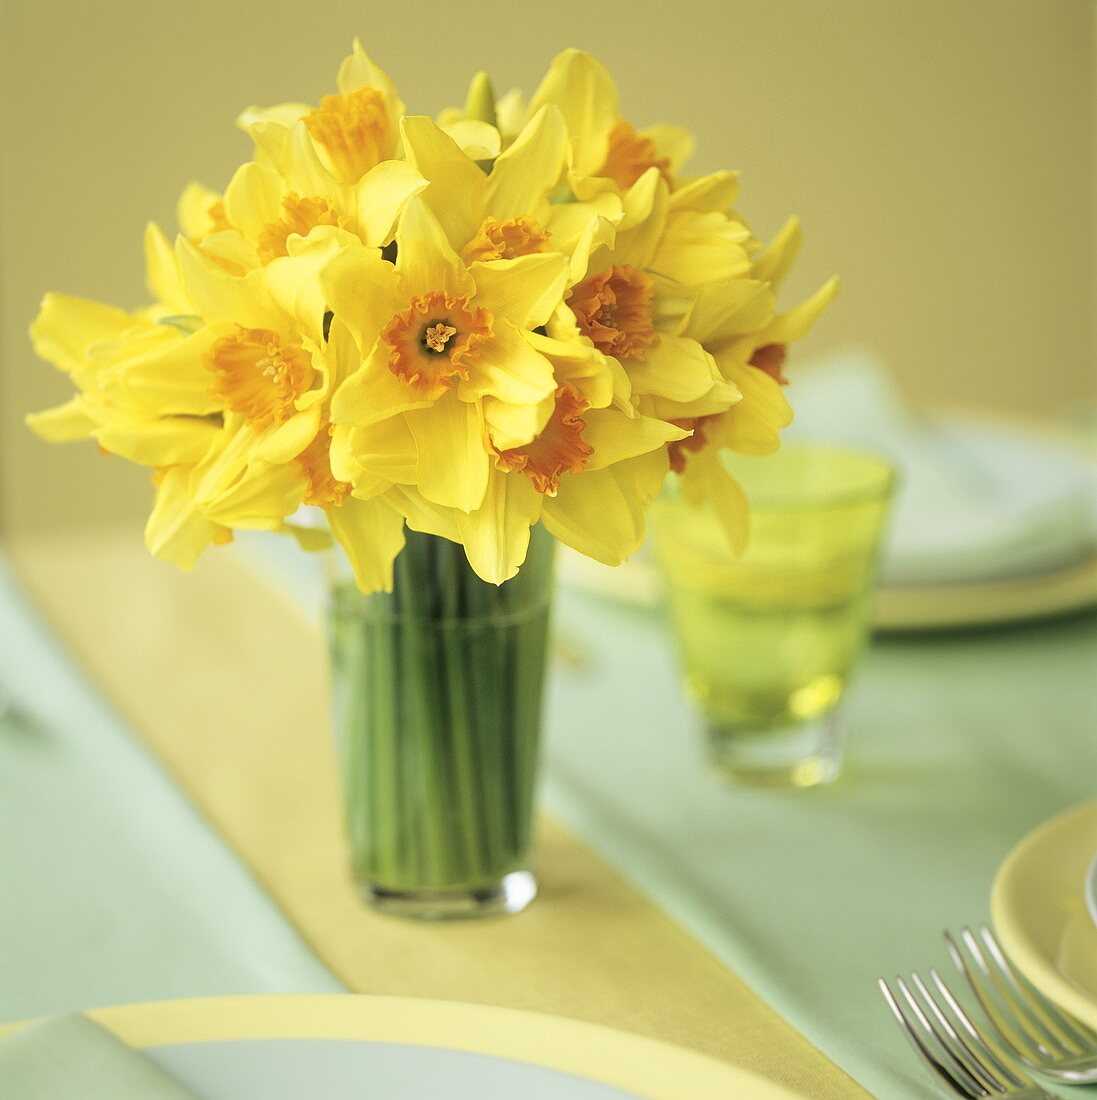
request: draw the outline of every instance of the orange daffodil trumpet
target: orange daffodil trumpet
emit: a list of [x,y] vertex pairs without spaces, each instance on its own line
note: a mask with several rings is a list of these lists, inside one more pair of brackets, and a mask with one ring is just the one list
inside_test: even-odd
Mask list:
[[331,93],[318,103],[247,109],[240,120],[255,148],[221,193],[193,184],[182,194],[177,241],[150,225],[144,243],[151,304],[132,312],[60,295],[48,294],[31,330],[36,351],[71,377],[77,395],[28,422],[49,441],[94,438],[102,451],[151,467],[157,495],[145,536],[151,552],[189,569],[208,545],[226,543],[239,528],[292,533],[308,550],[339,541],[364,592],[389,588],[406,527],[459,542],[482,579],[501,584],[522,567],[533,524],[597,560],[615,565],[633,553],[644,538],[644,508],[671,471],[682,476],[687,496],[713,498],[734,545],[746,539],[746,503],[718,460],[721,447],[760,454],[774,449],[792,414],[783,392],[788,344],[804,335],[838,288],[834,280],[792,311],[778,312],[775,296],[801,240],[794,220],[764,249],[733,209],[739,185],[730,171],[690,179],[682,174],[693,140],[668,125],[639,129],[622,116],[613,80],[595,59],[573,50],[559,56],[527,106],[516,92],[496,103],[486,76],[476,76],[465,108],[431,119],[407,113],[391,82],[355,42]]

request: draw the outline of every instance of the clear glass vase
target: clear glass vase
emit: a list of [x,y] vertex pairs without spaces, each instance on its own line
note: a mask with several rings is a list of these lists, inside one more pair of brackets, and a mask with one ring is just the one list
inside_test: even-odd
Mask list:
[[499,586],[482,582],[469,567],[461,546],[440,538],[408,531],[407,544],[396,560],[393,593],[363,596],[350,580],[333,583],[329,625],[335,729],[342,770],[347,826],[356,878],[375,909],[430,920],[521,911],[537,891],[529,864],[551,602],[554,540],[539,526],[533,529],[527,560],[516,577]]

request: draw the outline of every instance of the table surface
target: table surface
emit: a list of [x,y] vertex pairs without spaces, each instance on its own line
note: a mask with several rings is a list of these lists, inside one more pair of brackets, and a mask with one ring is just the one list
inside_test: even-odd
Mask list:
[[[546,801],[552,811],[747,982],[787,1020],[877,1096],[933,1096],[872,988],[877,975],[942,964],[941,928],[986,919],[991,878],[1004,855],[1028,829],[1097,788],[1097,693],[1092,672],[1097,654],[1097,617],[1091,615],[989,633],[878,640],[862,665],[851,702],[848,769],[835,786],[808,792],[732,791],[704,768],[697,720],[682,697],[673,646],[660,615],[565,590],[558,599],[557,628],[567,659],[554,668],[547,720]],[[103,701],[99,676],[94,683],[65,660],[51,634],[7,576],[0,608],[0,673],[32,720],[0,726],[0,942],[0,1018],[127,1000],[221,992],[321,992],[344,987],[296,932],[259,884],[133,735]],[[725,1055],[792,1084],[806,1084],[772,1067],[802,1039],[760,1023],[761,1031],[730,1034]],[[98,579],[94,565],[83,583],[56,570],[54,617]],[[837,1076],[811,1095],[858,1095]],[[317,597],[298,572],[294,585],[306,605]],[[70,547],[55,555],[55,565],[80,558]]]

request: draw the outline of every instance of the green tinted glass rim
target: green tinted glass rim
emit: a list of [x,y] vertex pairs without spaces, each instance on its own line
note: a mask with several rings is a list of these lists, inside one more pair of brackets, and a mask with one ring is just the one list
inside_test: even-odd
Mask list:
[[730,475],[738,480],[738,471],[731,467],[729,461],[779,462],[794,456],[815,457],[826,460],[845,460],[858,463],[865,470],[874,472],[867,484],[844,490],[839,488],[834,490],[810,488],[779,498],[767,496],[745,482],[741,483],[753,513],[784,513],[801,511],[842,510],[859,505],[888,502],[893,495],[898,481],[898,472],[894,463],[882,454],[864,449],[800,443],[785,445],[771,455],[749,456],[723,452],[724,465]]

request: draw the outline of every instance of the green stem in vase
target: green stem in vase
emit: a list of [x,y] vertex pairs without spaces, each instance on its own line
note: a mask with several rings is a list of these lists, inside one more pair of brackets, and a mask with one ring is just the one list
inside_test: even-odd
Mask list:
[[495,890],[509,872],[524,867],[528,854],[545,654],[552,543],[546,534],[532,545],[530,558],[518,577],[498,587],[481,581],[468,565],[461,546],[427,535],[408,531],[407,544],[395,563],[394,592],[364,597],[351,588],[338,589],[332,633],[334,690],[343,761],[348,825],[356,872],[374,894],[448,896]]

